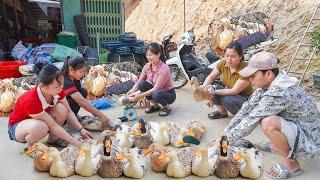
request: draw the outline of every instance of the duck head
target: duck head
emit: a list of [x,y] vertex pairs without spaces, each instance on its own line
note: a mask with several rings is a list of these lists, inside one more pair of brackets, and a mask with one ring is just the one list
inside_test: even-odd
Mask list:
[[220,150],[221,156],[225,157],[227,156],[227,152],[229,144],[229,141],[227,139],[227,135],[226,137],[225,135],[221,137],[220,144]]
[[77,151],[77,157],[84,155],[87,157],[89,157],[90,156],[91,158],[91,147],[90,146],[85,144],[86,145],[84,145],[80,148],[81,149]]
[[111,138],[108,134],[107,137],[106,135],[103,141],[104,153],[105,156],[110,156],[111,148],[112,143]]
[[146,123],[143,119],[139,119],[138,124],[139,122],[138,127],[141,132],[141,134],[147,133],[146,132]]
[[43,152],[43,153],[48,151],[49,148],[45,145],[41,143],[36,143],[32,145],[33,146],[28,147],[28,149],[26,153],[29,157],[32,153],[33,153],[37,151],[39,151]]

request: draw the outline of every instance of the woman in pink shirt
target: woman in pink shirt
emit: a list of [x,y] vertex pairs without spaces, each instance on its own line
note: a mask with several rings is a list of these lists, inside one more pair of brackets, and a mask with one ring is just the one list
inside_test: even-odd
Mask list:
[[[146,56],[149,62],[144,66],[138,80],[133,87],[128,93],[131,97],[131,101],[136,102],[140,99],[144,97],[151,101],[151,106],[144,111],[147,113],[152,113],[158,111],[160,116],[166,116],[170,114],[171,110],[171,104],[176,100],[176,96],[173,84],[171,78],[170,69],[168,65],[161,61],[163,57],[160,44],[154,43],[150,43],[146,50]],[[141,93],[136,93],[139,89]],[[160,104],[162,107],[161,109]]]

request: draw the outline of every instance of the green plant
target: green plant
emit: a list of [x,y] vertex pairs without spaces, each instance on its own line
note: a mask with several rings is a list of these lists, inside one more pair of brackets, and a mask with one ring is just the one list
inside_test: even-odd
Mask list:
[[310,49],[313,49],[314,47],[318,48],[318,52],[319,54],[320,46],[320,26],[318,26],[314,31],[310,33],[311,42]]

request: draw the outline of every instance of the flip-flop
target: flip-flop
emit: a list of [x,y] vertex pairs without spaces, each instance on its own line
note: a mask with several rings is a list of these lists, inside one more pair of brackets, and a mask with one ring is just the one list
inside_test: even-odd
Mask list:
[[166,108],[162,108],[159,113],[159,116],[163,117],[169,115],[171,112],[171,107],[170,109]]
[[151,106],[145,110],[145,113],[150,114],[148,113],[153,113],[160,110],[162,108],[154,106]]
[[211,119],[217,119],[224,118],[228,117],[228,114],[222,114],[218,111],[214,111],[210,113],[209,112],[208,117]]
[[286,179],[294,177],[302,174],[302,170],[300,169],[294,172],[290,172],[288,169],[288,168],[281,164],[276,164],[275,166],[271,168],[274,173],[275,171],[276,175],[271,174],[267,172],[266,171],[266,176],[273,179]]
[[270,146],[270,142],[263,142],[265,143],[254,144],[254,145],[258,150],[271,153],[280,154],[277,150],[272,149]]

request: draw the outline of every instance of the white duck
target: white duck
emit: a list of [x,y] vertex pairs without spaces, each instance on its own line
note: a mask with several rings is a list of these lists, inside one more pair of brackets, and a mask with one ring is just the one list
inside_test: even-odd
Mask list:
[[118,146],[122,148],[129,148],[133,147],[133,139],[134,138],[130,137],[130,127],[127,125],[123,124],[122,123],[121,128],[118,129],[116,133],[116,139],[118,143]]
[[150,122],[151,128],[151,132],[150,130],[153,140],[153,142],[156,143],[163,145],[168,145],[170,142],[170,137],[169,133],[171,128],[169,123],[163,122],[160,123],[160,126],[158,123]]
[[263,166],[262,165],[263,159],[263,155],[258,150],[254,148],[250,148],[250,149],[245,150],[242,154],[244,161],[242,165],[240,167],[240,175],[247,178],[254,179],[258,179],[260,178],[262,174],[262,170]]
[[170,137],[170,144],[175,147],[184,147],[189,145],[189,144],[184,142],[183,139],[184,136],[187,135],[188,135],[188,130],[186,128],[182,127],[180,127],[177,123],[173,123],[171,124]]
[[218,156],[219,155],[214,154],[216,148],[217,150],[218,146],[213,147],[209,147],[203,146],[198,148],[197,147],[196,153],[193,159],[192,164],[192,173],[198,176],[202,177],[206,177],[210,176],[214,174],[215,164],[217,160]]
[[123,174],[128,177],[138,179],[144,177],[146,173],[145,162],[144,162],[142,157],[138,155],[138,153],[136,149],[131,149],[129,153],[125,153],[126,158],[128,161],[128,162],[124,164],[123,170]]
[[53,160],[53,161],[50,167],[50,175],[56,177],[60,177],[62,178],[70,176],[74,174],[74,167],[76,156],[76,148],[74,147],[67,147],[63,149],[59,154],[59,152],[56,148],[52,147],[50,148],[49,149],[49,156],[51,156]]
[[191,171],[192,165],[192,149],[189,147],[188,147],[180,150],[178,153],[173,150],[172,150],[168,153],[169,161],[167,168],[166,173],[169,177],[178,178],[182,178],[191,175],[192,169]]
[[102,155],[98,154],[94,157],[92,157],[92,151],[90,146],[88,145],[83,145],[78,153],[78,156],[75,163],[75,172],[80,175],[83,176],[87,177],[92,176],[97,173],[97,171],[99,167]]

